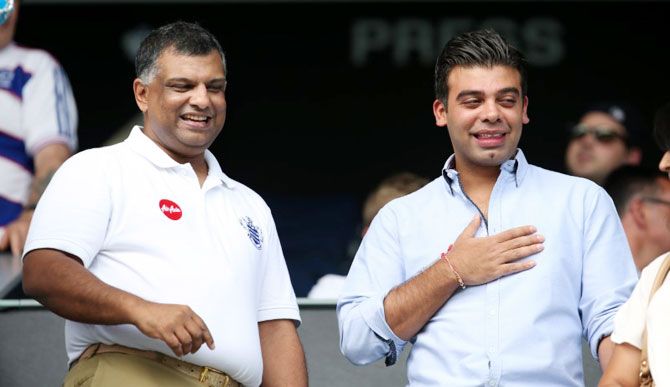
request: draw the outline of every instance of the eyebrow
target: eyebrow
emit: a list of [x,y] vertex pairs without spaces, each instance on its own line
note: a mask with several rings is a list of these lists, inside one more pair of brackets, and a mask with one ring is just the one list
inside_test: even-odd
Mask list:
[[[193,79],[185,78],[171,78],[164,81],[167,83],[175,82],[192,83],[197,83],[192,80]],[[206,85],[218,84],[223,83],[224,85],[227,81],[225,77],[220,77],[222,78],[215,78],[210,80],[206,82]]]
[[[468,97],[479,97],[484,95],[484,92],[476,90],[463,90],[456,96],[456,100],[461,100]],[[496,92],[496,96],[499,96],[507,94],[514,94],[515,96],[519,96],[520,92],[518,88],[514,87],[506,87]]]

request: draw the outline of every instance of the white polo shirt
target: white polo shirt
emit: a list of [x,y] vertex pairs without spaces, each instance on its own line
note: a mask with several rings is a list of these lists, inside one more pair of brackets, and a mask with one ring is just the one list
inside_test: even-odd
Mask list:
[[[212,154],[206,150],[209,173],[201,188],[191,164],[179,164],[165,153],[136,126],[127,140],[117,145],[84,151],[70,158],[57,172],[39,203],[29,233],[25,251],[43,248],[59,249],[79,257],[87,268],[104,282],[154,302],[189,305],[203,319],[210,329],[216,345],[213,351],[203,345],[196,354],[183,356],[183,360],[220,369],[245,385],[260,385],[262,378],[262,361],[257,322],[275,319],[301,319],[270,210],[260,196],[245,186],[227,177]],[[112,343],[174,355],[165,343],[145,336],[133,325],[93,325],[67,321],[65,330],[67,351],[71,362],[89,345],[97,342]]]

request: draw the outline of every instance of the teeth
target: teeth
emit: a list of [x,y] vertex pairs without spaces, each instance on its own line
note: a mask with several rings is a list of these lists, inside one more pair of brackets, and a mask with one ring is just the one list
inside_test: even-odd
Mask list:
[[488,134],[483,133],[476,135],[480,138],[498,138],[502,137],[502,134]]
[[207,117],[206,116],[194,115],[190,114],[186,114],[182,116],[186,119],[196,121],[206,121],[207,119]]

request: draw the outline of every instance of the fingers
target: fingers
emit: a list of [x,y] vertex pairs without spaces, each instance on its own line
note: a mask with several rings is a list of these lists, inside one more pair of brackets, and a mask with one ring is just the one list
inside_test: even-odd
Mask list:
[[9,242],[11,249],[12,255],[16,256],[20,256],[22,252],[24,247],[26,234],[22,230],[18,230],[15,232],[9,233]]
[[[515,252],[519,254],[523,254],[529,250],[523,248],[531,247],[530,252],[526,255],[522,255],[518,257],[525,256],[541,251],[543,247],[544,237],[538,234],[534,234],[525,236],[518,237],[513,239],[502,243],[501,246],[504,252]],[[513,259],[513,256],[508,258]],[[518,252],[515,250],[522,250]]]
[[8,248],[9,240],[8,234],[7,234],[6,230],[1,230],[0,228],[0,231],[4,231],[4,232],[0,238],[0,251],[2,251]]
[[191,334],[185,327],[186,326],[181,326],[176,329],[174,333],[177,338],[178,338],[179,342],[179,348],[182,353],[177,356],[181,356],[185,354],[191,353],[192,347],[193,347],[194,339]]
[[457,239],[467,238],[471,238],[475,236],[481,222],[481,218],[477,213],[464,229],[461,233]]
[[207,326],[201,318],[196,314],[194,314],[193,319],[194,321],[201,331],[203,340],[211,350],[215,349],[215,344],[212,336]]
[[499,273],[498,278],[516,273],[527,270],[532,268],[536,265],[536,261],[524,261],[526,262],[510,263],[501,266]]
[[170,348],[176,356],[180,357],[184,355],[181,342],[179,338],[178,338],[176,334],[172,333],[173,334],[168,334],[164,337],[162,339]]
[[197,352],[205,342],[210,349],[214,349],[214,341],[210,332],[203,320],[186,305],[179,305],[150,303],[150,309],[154,310],[147,313],[140,313],[135,324],[143,333],[149,337],[159,339],[166,343],[176,356],[180,356]]
[[528,225],[526,226],[522,226],[514,228],[507,230],[493,236],[497,242],[503,242],[511,240],[517,238],[533,234],[537,231],[536,227]]

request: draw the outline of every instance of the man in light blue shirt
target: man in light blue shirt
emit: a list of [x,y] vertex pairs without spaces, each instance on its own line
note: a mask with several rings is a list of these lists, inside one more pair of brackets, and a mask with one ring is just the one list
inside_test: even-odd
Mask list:
[[528,123],[525,61],[523,55],[493,31],[478,31],[457,36],[446,45],[437,62],[433,109],[437,125],[448,128],[454,151],[442,170],[442,175],[418,191],[391,202],[378,213],[364,239],[348,275],[337,309],[342,353],[355,364],[368,364],[384,357],[390,366],[408,342],[414,343],[408,362],[408,378],[410,386],[583,386],[581,347],[582,336],[588,341],[593,356],[605,366],[613,349],[609,337],[615,312],[628,297],[637,278],[626,239],[611,199],[600,187],[590,181],[549,171],[529,164],[518,146],[523,124]]

